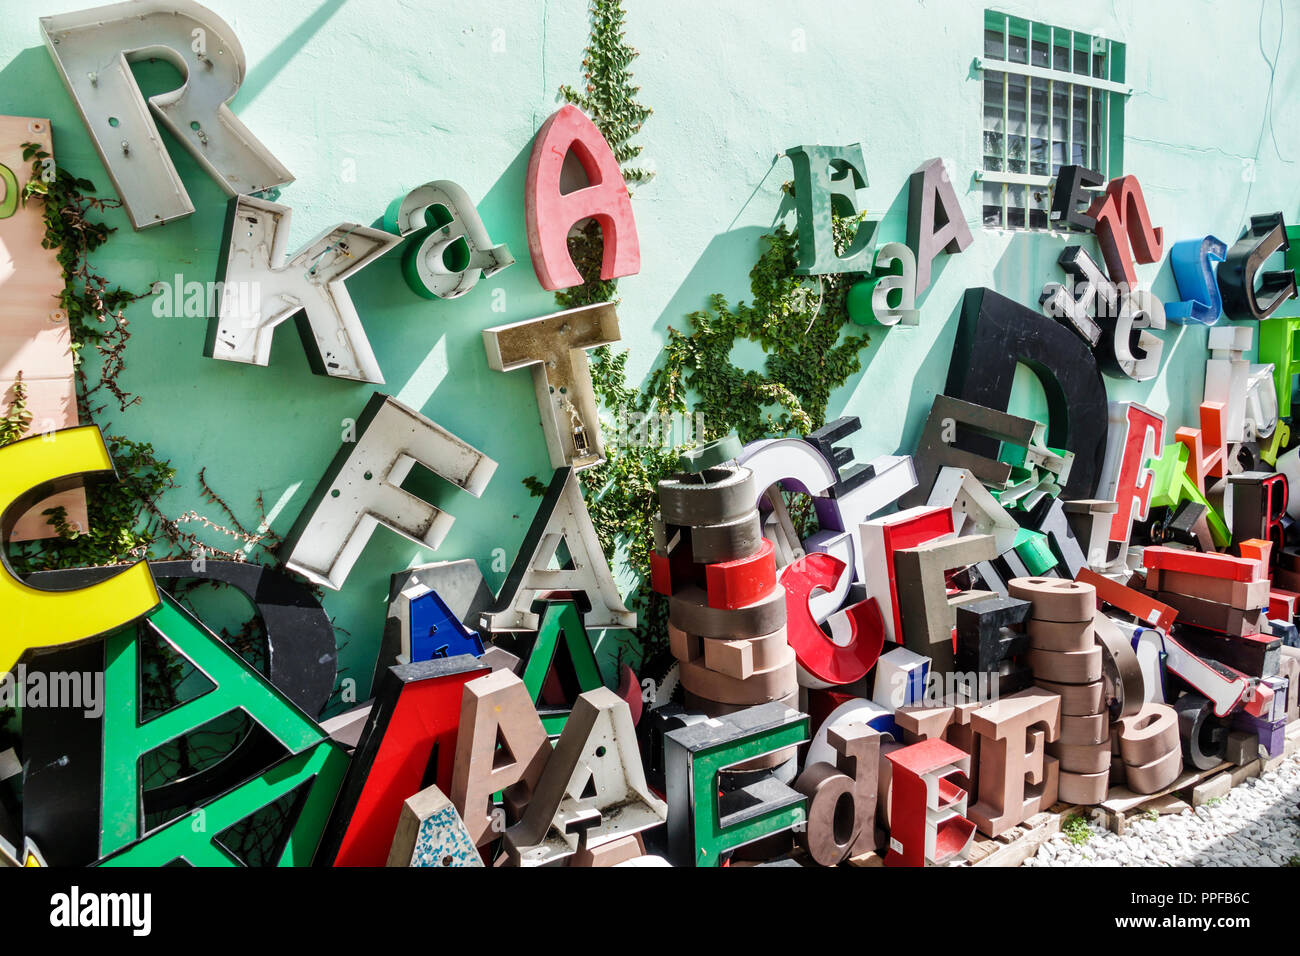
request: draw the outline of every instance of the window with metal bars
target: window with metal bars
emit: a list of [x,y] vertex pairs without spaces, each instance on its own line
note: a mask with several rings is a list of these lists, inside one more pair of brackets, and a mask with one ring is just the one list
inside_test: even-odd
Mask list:
[[983,88],[983,164],[976,177],[982,182],[983,223],[986,228],[1048,230],[1051,184],[1062,165],[1079,164],[1101,172],[1109,178],[1122,174],[1124,102],[1131,90],[1124,84],[1125,44],[1089,34],[989,11],[985,15],[984,50],[976,62]]

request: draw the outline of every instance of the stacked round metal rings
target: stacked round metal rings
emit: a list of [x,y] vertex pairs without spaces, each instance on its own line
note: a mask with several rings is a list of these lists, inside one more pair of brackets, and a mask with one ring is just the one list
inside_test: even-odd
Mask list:
[[1008,582],[1010,596],[1030,601],[1033,607],[1026,628],[1031,643],[1028,659],[1036,684],[1061,696],[1060,732],[1056,741],[1047,744],[1047,752],[1060,762],[1059,800],[1086,805],[1101,803],[1107,796],[1111,759],[1110,728],[1102,678],[1104,650],[1095,642],[1096,590],[1092,585],[1060,578],[1017,578]]
[[[685,707],[714,717],[777,700],[797,709],[798,697],[795,656],[785,637],[786,609],[784,589],[778,584],[773,546],[763,538],[756,504],[760,493],[748,468],[721,464],[695,473],[682,473],[658,483],[661,512],[656,518],[656,549],[651,561],[654,589],[669,596],[669,633],[672,652],[678,660]],[[738,772],[783,767],[794,758],[792,747],[737,765]]]

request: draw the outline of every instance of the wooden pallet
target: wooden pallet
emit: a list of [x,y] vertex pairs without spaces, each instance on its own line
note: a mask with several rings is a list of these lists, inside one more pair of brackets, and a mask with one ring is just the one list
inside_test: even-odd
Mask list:
[[[1244,781],[1275,769],[1284,759],[1300,749],[1300,720],[1288,725],[1283,755],[1272,759],[1259,759],[1241,767],[1225,762],[1207,770],[1186,770],[1167,787],[1152,794],[1137,794],[1125,787],[1113,787],[1104,802],[1097,807],[1058,803],[996,838],[989,838],[977,833],[968,860],[946,865],[1016,867],[1037,853],[1042,844],[1059,832],[1065,820],[1076,814],[1091,820],[1093,810],[1101,809],[1106,827],[1118,835],[1123,835],[1135,820],[1151,816],[1178,813],[1221,796]],[[882,856],[874,851],[847,860],[849,866],[876,867],[884,865]]]
[[1035,814],[1017,826],[995,838],[985,838],[978,834],[965,866],[1016,867],[1037,853],[1040,847],[1061,830],[1063,822],[1071,816],[1080,812],[1081,808],[1070,804],[1058,802],[1046,811]]
[[1271,759],[1261,758],[1240,766],[1225,762],[1204,771],[1186,770],[1167,787],[1152,794],[1139,795],[1124,787],[1112,787],[1101,806],[1106,827],[1118,835],[1126,833],[1130,824],[1138,819],[1155,814],[1177,813],[1223,796],[1233,787],[1276,768],[1284,759],[1300,749],[1300,720],[1288,725],[1283,755]]
[[852,857],[845,861],[845,865],[856,867],[884,867],[883,857],[878,853],[874,851],[867,851],[869,852]]
[[1287,727],[1283,755],[1271,759],[1261,758],[1240,766],[1230,765],[1219,773],[1203,781],[1193,788],[1190,799],[1193,807],[1202,805],[1223,797],[1234,787],[1253,777],[1257,777],[1274,769],[1285,759],[1300,749],[1300,721],[1294,721]]
[[1180,813],[1192,805],[1177,791],[1184,790],[1204,774],[1218,773],[1217,769],[1192,774],[1183,774],[1169,788],[1152,795],[1136,795],[1122,787],[1111,788],[1111,795],[1122,790],[1123,796],[1110,798],[1097,808],[1102,811],[1102,823],[1112,832],[1118,835],[1125,835],[1133,823],[1142,819],[1160,815]]
[[[1013,867],[1018,866],[1037,852],[1040,846],[1060,830],[1064,820],[1083,809],[1067,803],[1057,803],[1048,810],[1039,813],[995,838],[988,838],[977,832],[968,858],[943,865],[948,866],[990,866]],[[848,865],[859,867],[878,867],[884,865],[883,858],[879,853],[869,852],[847,860]]]

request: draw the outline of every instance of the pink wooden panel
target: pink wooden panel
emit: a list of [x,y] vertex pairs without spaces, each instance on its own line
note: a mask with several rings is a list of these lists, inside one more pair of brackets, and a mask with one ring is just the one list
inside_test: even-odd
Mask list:
[[[19,204],[13,215],[0,220],[0,409],[7,411],[12,398],[12,384],[20,371],[28,389],[28,409],[33,414],[31,433],[78,425],[70,336],[66,315],[59,309],[58,298],[64,284],[54,251],[41,248],[44,230],[39,203],[26,206]],[[31,176],[32,162],[22,160],[22,144],[35,141],[53,155],[51,125],[49,119],[0,116],[0,164],[12,172],[21,190]],[[67,508],[70,522],[84,529],[88,525],[83,491],[56,495],[40,503],[20,519],[12,540],[36,540],[55,536],[40,511],[60,504]],[[6,182],[0,182],[0,212],[4,205]]]

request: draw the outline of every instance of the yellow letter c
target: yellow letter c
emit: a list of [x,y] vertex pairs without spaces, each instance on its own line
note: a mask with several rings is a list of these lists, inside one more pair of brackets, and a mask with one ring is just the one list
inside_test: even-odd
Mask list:
[[111,631],[149,613],[161,602],[147,563],[142,560],[109,579],[87,587],[64,591],[50,591],[29,587],[10,567],[7,555],[8,539],[14,525],[30,507],[49,496],[94,480],[115,480],[116,472],[100,431],[93,425],[60,430],[28,438],[0,448],[0,660],[0,676],[11,669],[28,647],[51,647],[85,640]]

